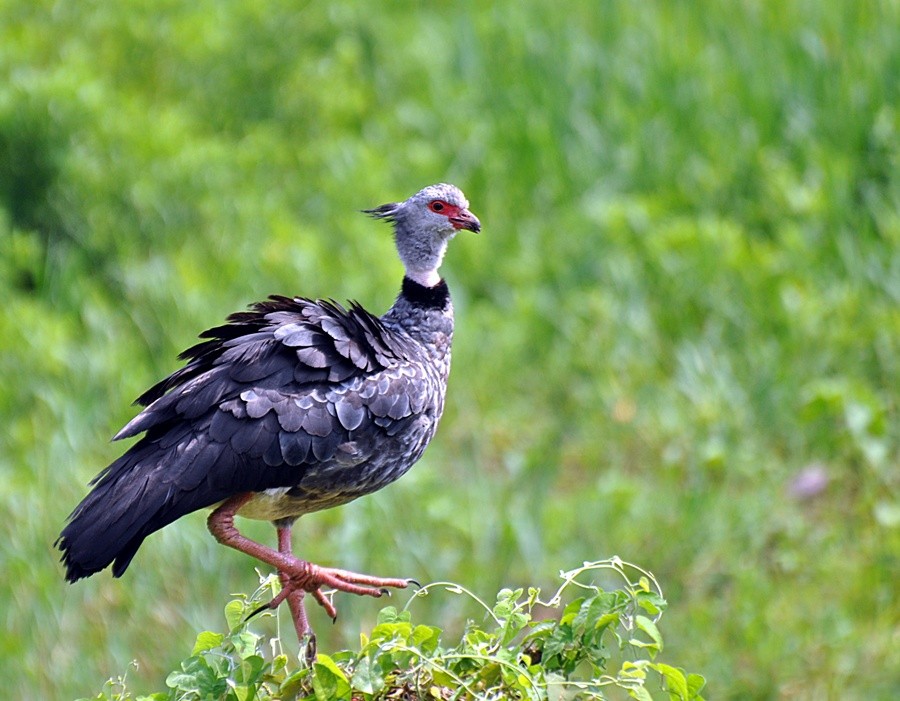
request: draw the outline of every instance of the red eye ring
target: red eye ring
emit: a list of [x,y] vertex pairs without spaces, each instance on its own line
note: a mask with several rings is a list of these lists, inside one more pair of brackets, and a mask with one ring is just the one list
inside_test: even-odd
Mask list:
[[447,206],[447,204],[440,200],[434,200],[428,204],[429,209],[434,212],[439,213],[443,213]]

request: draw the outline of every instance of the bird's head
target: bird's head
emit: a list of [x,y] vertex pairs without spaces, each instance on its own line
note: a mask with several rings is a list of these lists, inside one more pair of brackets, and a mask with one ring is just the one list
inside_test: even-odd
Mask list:
[[438,271],[449,241],[461,228],[480,233],[481,225],[477,217],[468,210],[469,204],[461,190],[453,185],[441,183],[424,188],[403,202],[386,204],[364,211],[374,217],[391,222],[394,227],[396,245],[408,277],[425,286],[432,287],[440,281]]

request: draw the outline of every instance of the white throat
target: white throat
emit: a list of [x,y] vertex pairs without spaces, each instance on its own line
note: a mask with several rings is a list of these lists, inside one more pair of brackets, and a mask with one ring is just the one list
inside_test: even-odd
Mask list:
[[406,269],[406,277],[425,287],[430,288],[434,287],[440,282],[441,278],[436,269],[422,270],[418,270]]

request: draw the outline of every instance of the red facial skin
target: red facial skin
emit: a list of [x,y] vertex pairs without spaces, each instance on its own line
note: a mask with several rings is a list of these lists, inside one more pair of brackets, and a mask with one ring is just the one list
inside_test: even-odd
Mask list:
[[467,229],[477,233],[480,229],[480,222],[467,210],[439,199],[429,202],[428,207],[431,211],[447,217],[455,229]]

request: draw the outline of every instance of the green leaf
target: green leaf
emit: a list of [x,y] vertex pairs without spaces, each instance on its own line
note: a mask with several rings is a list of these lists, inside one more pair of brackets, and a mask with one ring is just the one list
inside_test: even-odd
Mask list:
[[377,624],[388,623],[400,623],[404,622],[408,623],[411,619],[411,613],[407,611],[398,612],[395,606],[386,606],[379,611],[376,621]]
[[611,625],[618,625],[621,616],[617,613],[607,613],[597,618],[594,624],[594,630],[601,632]]
[[191,653],[192,656],[212,649],[219,646],[223,642],[225,635],[208,631],[203,631],[197,635],[195,644]]
[[351,686],[345,674],[328,655],[319,654],[313,666],[314,675],[312,680],[313,688],[317,701],[331,701],[335,699],[351,699]]
[[280,689],[280,698],[290,699],[299,696],[306,680],[311,675],[311,668],[305,667],[296,671],[287,677],[282,683]]
[[385,685],[385,681],[382,675],[381,669],[374,661],[371,657],[363,657],[358,662],[352,676],[352,685],[354,689],[367,694],[377,694]]
[[648,635],[652,642],[648,643],[633,638],[630,643],[639,647],[646,648],[650,654],[651,658],[663,648],[663,641],[660,633],[656,625],[653,621],[646,617],[638,615],[635,619],[637,627]]
[[204,658],[199,656],[193,656],[182,662],[182,672],[172,672],[166,679],[166,685],[175,690],[185,692],[194,692],[202,698],[209,696],[219,698],[223,693],[227,686],[226,680],[210,667]]
[[654,701],[648,690],[645,687],[641,686],[639,687],[628,687],[628,693],[631,697],[639,700],[640,701]]
[[683,701],[687,701],[690,697],[687,683],[683,671],[669,665],[661,663],[651,664],[651,667],[661,674],[664,680],[666,688],[670,694]]
[[624,661],[619,672],[619,676],[625,677],[631,679],[639,679],[644,680],[646,677],[645,662],[639,663]]
[[464,638],[464,643],[473,650],[478,650],[485,647],[491,646],[495,641],[497,637],[477,628],[472,628],[466,631]]
[[389,623],[394,623],[397,619],[397,609],[393,606],[386,606],[379,611],[377,615],[376,624]]
[[252,701],[257,697],[256,690],[257,690],[255,685],[234,684],[230,687],[235,696],[238,701]]
[[637,604],[648,613],[654,616],[658,615],[665,610],[667,603],[665,599],[655,592],[638,592],[636,598]]
[[520,588],[515,590],[507,589],[502,589],[497,596],[497,602],[493,609],[493,613],[497,618],[504,619],[508,617],[519,608],[518,601],[524,590]]
[[236,635],[231,636],[230,640],[234,646],[237,653],[242,659],[254,655],[258,654],[258,644],[261,637],[249,631],[244,631]]
[[441,629],[436,627],[424,625],[417,625],[412,632],[412,644],[420,649],[424,652],[430,654],[436,650],[440,640]]
[[168,687],[174,690],[181,691],[195,691],[199,690],[199,684],[194,676],[183,672],[175,671],[168,675],[165,682]]
[[190,657],[181,663],[182,670],[173,672],[169,674],[166,680],[166,684],[171,688],[181,691],[199,691],[200,687],[200,677],[208,672],[208,667],[201,657]]
[[278,672],[282,671],[286,667],[288,663],[288,657],[284,654],[279,654],[273,659],[271,667],[272,672]]
[[560,618],[560,625],[571,625],[572,622],[581,610],[582,603],[584,602],[584,597],[580,597],[575,599],[566,606]]
[[387,641],[397,639],[408,640],[412,633],[412,627],[410,623],[404,622],[397,622],[395,623],[384,623],[376,625],[372,630],[371,639],[372,643]]
[[265,666],[265,660],[259,655],[251,655],[244,658],[239,665],[234,671],[233,676],[238,681],[248,683],[253,683],[257,682]]
[[706,679],[701,674],[689,673],[687,676],[687,685],[689,693],[689,698],[693,699],[695,698],[699,698],[699,692],[706,686]]
[[443,668],[435,668],[432,673],[432,678],[436,685],[443,687],[448,687],[454,686],[456,682],[452,675]]
[[225,607],[224,613],[229,630],[234,630],[240,626],[243,622],[244,616],[245,606],[243,601],[238,599],[231,600]]

